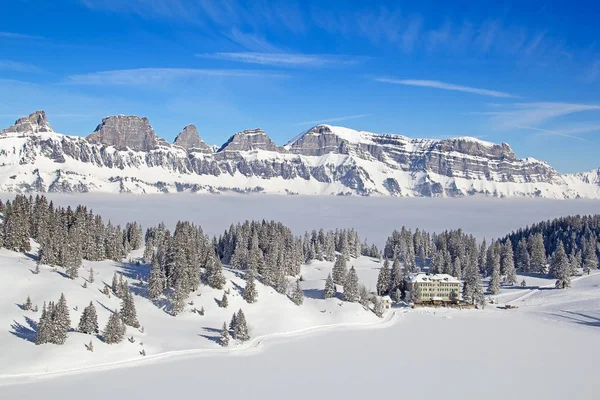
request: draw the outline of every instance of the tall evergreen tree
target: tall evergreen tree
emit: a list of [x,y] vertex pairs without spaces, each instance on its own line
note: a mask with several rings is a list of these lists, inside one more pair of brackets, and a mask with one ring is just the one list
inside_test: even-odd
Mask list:
[[54,338],[53,342],[57,344],[63,344],[66,340],[68,332],[71,326],[71,322],[69,314],[69,310],[64,293],[61,293],[61,296],[54,310],[53,315],[53,328]]
[[332,276],[334,283],[343,284],[346,278],[347,272],[346,262],[346,258],[342,255],[338,255],[334,264],[332,271]]
[[501,268],[504,272],[505,276],[504,282],[508,285],[514,285],[517,283],[517,279],[515,267],[514,262],[514,258],[511,241],[509,240],[502,246],[501,259]]
[[382,318],[384,315],[385,311],[385,307],[383,303],[380,298],[377,295],[374,300],[373,311],[377,317]]
[[224,322],[223,325],[221,332],[221,335],[219,340],[219,344],[223,347],[227,347],[229,344],[229,336],[227,324],[228,323]]
[[571,283],[570,274],[569,275],[570,268],[568,258],[565,251],[562,241],[561,240],[558,244],[557,250],[554,252],[551,258],[550,270],[553,277],[557,279],[556,282],[555,287],[559,289],[564,289],[570,287]]
[[177,281],[177,282],[173,291],[171,302],[172,313],[174,316],[178,314],[184,310],[185,306],[185,302],[187,295],[183,286],[183,282],[181,280]]
[[102,338],[105,343],[110,344],[120,343],[124,339],[126,328],[118,311],[116,311],[110,315],[109,319],[104,329]]
[[228,298],[226,292],[224,292],[221,301],[219,303],[219,307],[223,308],[227,308],[229,304],[228,303]]
[[335,297],[336,293],[335,285],[332,277],[330,273],[328,275],[325,282],[324,294],[324,298],[326,299]]
[[527,246],[527,242],[525,238],[521,238],[517,245],[517,251],[515,256],[516,266],[517,269],[522,272],[529,272],[530,268],[530,259],[529,252]]
[[488,292],[493,295],[495,295],[499,293],[500,289],[500,268],[499,264],[494,264],[490,280],[488,286]]
[[242,296],[245,301],[249,303],[255,303],[257,300],[258,294],[255,283],[254,272],[248,272],[249,276],[247,276],[246,281],[246,285],[243,291]]
[[237,313],[234,312],[231,319],[229,326],[229,329],[231,333],[231,337],[235,339],[236,339],[235,332],[236,334],[237,317]]
[[126,284],[122,290],[122,292],[121,317],[125,325],[131,326],[135,328],[139,328],[140,324],[137,317],[137,313],[133,296],[130,289]]
[[344,284],[344,300],[350,302],[357,302],[359,299],[359,280],[353,265],[347,275],[346,280]]
[[598,259],[594,250],[592,246],[589,245],[585,247],[583,257],[583,271],[589,275],[591,271],[598,269]]
[[94,334],[98,333],[98,323],[96,310],[94,306],[92,301],[90,301],[90,304],[83,310],[78,327],[78,331],[82,333],[90,334]]
[[529,249],[531,269],[535,272],[544,274],[548,272],[546,266],[547,261],[546,256],[546,252],[543,237],[541,233],[538,233],[530,238],[530,241],[528,245]]
[[162,269],[158,258],[155,253],[152,257],[150,272],[148,283],[148,295],[150,299],[156,299],[162,295],[166,285],[166,277]]
[[380,269],[377,280],[376,288],[378,296],[382,296],[388,293],[391,276],[391,272],[389,266],[389,260],[386,258],[383,265]]
[[392,296],[397,290],[403,290],[403,280],[404,278],[400,263],[397,257],[395,257],[392,264],[392,268],[390,276],[389,292]]
[[35,344],[39,345],[47,343],[50,341],[51,331],[51,323],[48,312],[47,307],[45,302],[44,302],[39,322],[38,322],[35,340]]
[[94,271],[92,267],[91,266],[89,272],[88,281],[91,283],[93,283],[95,279],[94,275]]
[[250,339],[249,330],[245,316],[242,310],[240,308],[236,316],[236,320],[234,330],[235,334],[234,335],[235,339],[242,342],[246,341]]
[[298,305],[298,306],[303,304],[304,298],[304,294],[301,288],[299,279],[298,281],[297,279],[296,282],[291,293],[290,298],[294,304]]

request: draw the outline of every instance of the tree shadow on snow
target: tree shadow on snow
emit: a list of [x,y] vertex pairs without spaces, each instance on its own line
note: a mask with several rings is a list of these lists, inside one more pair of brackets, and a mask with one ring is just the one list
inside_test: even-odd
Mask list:
[[324,290],[316,289],[303,289],[304,297],[308,298],[317,299],[323,299],[324,297]]
[[38,327],[36,322],[26,316],[25,319],[27,326],[24,325],[14,320],[12,325],[11,323],[11,329],[10,333],[22,339],[30,342],[35,343],[36,336]]
[[198,334],[198,336],[199,336],[214,342],[218,344],[220,340],[220,336],[213,336],[202,334]]
[[215,333],[220,333],[221,331],[221,329],[214,328],[210,327],[203,327],[202,329],[208,332]]
[[121,273],[127,278],[131,280],[136,280],[141,279],[147,282],[149,278],[151,265],[142,263],[138,264],[134,263],[121,263]]
[[33,261],[39,261],[39,257],[38,254],[36,254],[29,252],[27,252],[23,254],[25,255],[25,256]]
[[98,300],[95,301],[103,308],[112,314],[116,311],[110,308],[106,306],[101,302]]
[[235,289],[241,296],[243,292],[243,288],[239,285],[236,283],[232,281],[230,281],[233,286],[234,290]]
[[[551,313],[551,315],[577,323],[583,325],[593,327],[600,327],[600,317],[572,311],[561,310],[559,313]],[[568,313],[570,315],[564,315]]]

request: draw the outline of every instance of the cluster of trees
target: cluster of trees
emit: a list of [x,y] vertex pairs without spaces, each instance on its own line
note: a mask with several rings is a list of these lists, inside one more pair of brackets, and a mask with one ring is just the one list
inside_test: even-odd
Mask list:
[[544,274],[548,273],[559,281],[564,274],[572,275],[581,267],[587,274],[598,268],[598,260],[600,256],[600,215],[588,216],[581,216],[577,215],[541,222],[511,233],[502,240],[505,244],[511,246],[514,254],[514,262],[518,271]]
[[43,196],[29,197],[22,195],[17,195],[14,200],[0,205],[0,211],[5,215],[0,225],[0,245],[8,249],[23,252],[31,251],[29,238],[35,239],[39,244],[39,264],[64,267],[71,278],[76,278],[83,260],[97,261],[107,259],[120,260],[130,252],[142,246],[142,229],[137,223],[128,223],[124,229],[109,222],[105,224],[100,216],[83,206],[77,206],[74,211],[71,207],[56,207]]

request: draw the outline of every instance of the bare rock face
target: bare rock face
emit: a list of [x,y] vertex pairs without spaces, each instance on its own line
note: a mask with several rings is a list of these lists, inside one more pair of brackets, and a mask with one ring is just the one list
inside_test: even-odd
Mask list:
[[325,154],[333,152],[334,153],[347,154],[347,141],[335,134],[329,126],[325,125],[318,125],[303,133],[299,137],[292,141],[289,147],[290,152],[308,156],[321,156]]
[[213,153],[213,149],[204,142],[200,137],[197,128],[192,124],[188,124],[179,134],[175,139],[174,145],[179,146],[189,151],[197,151],[209,153]]
[[36,111],[27,117],[23,117],[18,119],[13,126],[10,127],[1,131],[1,133],[32,133],[49,132],[53,132],[53,130],[49,123],[48,123],[45,111],[41,110],[40,111]]
[[103,119],[92,134],[87,136],[87,140],[91,143],[113,146],[118,150],[127,150],[127,148],[137,151],[148,151],[154,149],[157,145],[158,139],[147,118],[143,117],[118,115],[120,116],[111,116]]
[[286,150],[281,147],[277,146],[263,130],[259,128],[246,130],[237,133],[230,138],[217,152],[230,151],[239,151],[262,150],[280,152],[286,152]]

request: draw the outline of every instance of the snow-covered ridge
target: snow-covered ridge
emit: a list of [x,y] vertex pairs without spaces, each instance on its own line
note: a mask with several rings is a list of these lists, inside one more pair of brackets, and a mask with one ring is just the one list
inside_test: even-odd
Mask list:
[[496,144],[469,137],[463,137],[439,140],[410,138],[394,134],[380,134],[327,125],[318,125],[302,133],[281,148],[260,128],[238,132],[219,148],[206,145],[193,125],[186,126],[173,145],[158,137],[147,119],[134,116],[105,117],[93,133],[86,138],[54,133],[42,110],[17,121],[15,125],[0,132],[0,191],[23,192],[113,192],[154,193],[186,191],[216,193],[225,191],[323,195],[375,195],[443,197],[456,197],[479,194],[498,197],[600,198],[599,171],[565,175],[559,173],[546,163],[530,158],[518,159],[508,144]]

